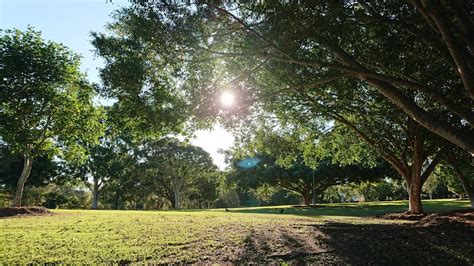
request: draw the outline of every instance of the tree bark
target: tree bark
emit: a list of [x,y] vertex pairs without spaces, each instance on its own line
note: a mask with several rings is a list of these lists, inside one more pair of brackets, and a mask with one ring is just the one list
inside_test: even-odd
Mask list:
[[421,187],[422,189],[421,179],[419,173],[413,173],[413,174],[410,181],[408,185],[409,203],[409,208],[408,212],[412,214],[420,214],[424,213],[423,210],[421,200]]
[[407,97],[390,84],[385,82],[369,78],[365,79],[388,99],[398,107],[406,114],[419,124],[434,133],[450,142],[471,154],[471,156],[474,156],[474,143],[470,136],[466,135],[449,125],[433,117],[413,102]]
[[471,204],[471,208],[474,209],[474,189],[471,189],[471,190],[468,196],[469,196],[469,199]]
[[175,190],[174,191],[174,198],[172,206],[175,209],[179,209],[180,207],[180,195],[179,191]]
[[17,187],[14,199],[12,206],[15,207],[21,207],[22,196],[23,194],[25,183],[26,183],[31,172],[32,166],[32,160],[31,156],[27,150],[24,155],[24,163],[22,172],[18,181]]
[[94,179],[94,184],[92,193],[93,193],[92,205],[91,207],[92,209],[96,209],[98,208],[99,190],[98,180],[96,179]]
[[305,206],[309,206],[310,205],[311,197],[311,193],[307,192],[303,192],[305,193],[301,193],[303,200],[303,202]]
[[350,70],[373,86],[376,90],[384,96],[394,104],[402,111],[423,127],[452,143],[474,156],[474,142],[470,134],[466,134],[458,130],[447,123],[434,117],[419,106],[408,97],[397,89],[392,82],[388,82],[372,77],[371,73],[353,57],[341,48],[337,46],[331,45],[330,46],[336,56],[355,70]]

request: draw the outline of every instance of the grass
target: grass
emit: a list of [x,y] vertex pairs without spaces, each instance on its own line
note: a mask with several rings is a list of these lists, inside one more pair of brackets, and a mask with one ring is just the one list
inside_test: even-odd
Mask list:
[[[315,207],[317,208],[292,208],[292,206],[259,207],[247,208],[240,208],[232,209],[233,211],[245,213],[278,213],[283,207],[285,214],[308,216],[344,216],[361,217],[378,216],[387,213],[402,212],[408,209],[408,200],[402,200],[400,201],[389,201],[354,203],[346,203],[320,204]],[[440,199],[434,200],[423,200],[423,208],[426,213],[441,212],[445,212],[461,208],[470,208],[470,203],[466,200]]]
[[[157,211],[54,210],[55,216],[41,216],[19,217],[0,219],[0,262],[5,264],[20,263],[125,263],[134,262],[163,263],[213,261],[241,261],[259,259],[251,256],[267,256],[281,260],[292,259],[284,254],[296,254],[304,245],[307,254],[323,253],[330,249],[327,239],[314,230],[315,226],[323,232],[328,224],[339,223],[350,225],[390,226],[401,222],[374,218],[373,216],[387,212],[402,211],[406,209],[406,202],[402,201],[348,204],[325,204],[315,209],[295,208],[288,206],[249,208],[237,208],[228,213],[221,209],[203,210]],[[443,211],[469,207],[469,201],[447,200],[431,200],[423,202],[426,212]],[[284,208],[284,214],[279,213],[280,208]],[[328,262],[338,262],[331,258]],[[265,248],[271,249],[266,253]]]

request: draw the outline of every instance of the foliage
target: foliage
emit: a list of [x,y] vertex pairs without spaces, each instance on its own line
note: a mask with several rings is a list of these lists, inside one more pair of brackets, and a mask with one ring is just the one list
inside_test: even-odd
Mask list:
[[102,109],[94,107],[92,100],[94,93],[93,86],[84,80],[83,76],[79,71],[79,57],[63,45],[50,41],[46,41],[42,38],[40,33],[30,28],[23,32],[19,30],[10,30],[2,31],[0,37],[0,65],[2,70],[0,76],[0,133],[2,140],[10,145],[11,151],[24,157],[24,167],[19,179],[14,205],[21,205],[22,190],[32,169],[32,161],[35,157],[46,155],[50,157],[58,155],[67,160],[80,160],[85,152],[81,143],[94,143],[103,130],[103,126],[100,122],[103,116]]
[[43,206],[47,208],[54,209],[58,208],[63,209],[85,209],[90,205],[91,195],[84,190],[84,188],[75,183],[64,183],[59,185],[55,184],[49,184],[43,187],[31,186],[26,187],[24,201],[27,206]]
[[100,139],[100,143],[96,145],[92,145],[88,146],[88,152],[86,162],[79,164],[71,164],[71,171],[73,175],[82,180],[93,194],[92,208],[98,208],[99,195],[111,186],[115,190],[117,197],[116,203],[120,201],[118,198],[125,195],[124,187],[129,186],[129,192],[136,188],[139,183],[137,179],[137,175],[133,175],[137,170],[138,162],[138,158],[134,155],[133,150],[127,140],[119,135],[112,135],[108,133]]
[[103,127],[99,122],[103,112],[92,105],[94,90],[92,86],[83,80],[83,76],[79,71],[79,57],[63,45],[42,39],[40,32],[35,31],[31,28],[23,32],[16,30],[10,30],[2,31],[0,42],[2,71],[0,77],[2,90],[0,95],[1,107],[1,118],[0,134],[3,140],[11,146],[12,150],[22,155],[29,151],[33,156],[45,153],[57,153],[59,145],[64,148],[63,153],[74,155],[84,151],[78,143],[83,142],[95,142]]
[[216,181],[211,179],[218,176],[216,174],[217,169],[208,153],[201,148],[183,143],[175,139],[163,139],[156,141],[152,141],[145,143],[143,148],[144,160],[145,173],[157,194],[169,200],[172,208],[180,208],[183,194],[189,191],[192,187],[197,190],[203,189],[203,186],[208,186],[210,181],[216,187]]
[[[472,24],[463,14],[462,10],[470,8],[467,2],[455,4],[446,2],[437,4],[431,9],[418,2],[373,2],[330,3],[321,1],[288,5],[280,2],[270,3],[239,3],[226,5],[202,4],[215,19],[208,20],[210,33],[204,31],[203,36],[213,35],[212,41],[201,40],[201,50],[212,51],[212,55],[224,61],[222,72],[227,72],[239,78],[231,85],[239,87],[243,81],[256,92],[252,94],[261,100],[269,101],[269,106],[281,103],[287,94],[300,93],[308,98],[333,96],[332,103],[337,103],[341,98],[348,99],[372,91],[390,102],[398,112],[402,112],[417,123],[437,135],[472,153],[474,147],[471,132],[473,120],[472,105],[472,67],[468,67],[472,59],[470,44],[464,36]],[[306,112],[301,107],[298,112]],[[203,16],[201,20],[206,21],[207,17]]]
[[469,194],[468,193],[462,185],[454,170],[450,165],[445,163],[440,166],[437,172],[437,176],[438,175],[440,180],[442,181],[449,191],[449,192],[453,193],[458,196],[458,197],[463,198],[465,194]]
[[[0,144],[0,186],[4,192],[8,193],[9,196],[13,195],[18,182],[18,177],[20,176],[23,166],[23,159],[21,155],[12,153],[11,148],[6,144]],[[59,183],[64,179],[61,172],[62,172],[63,168],[60,162],[55,161],[47,155],[42,155],[33,159],[33,163],[35,166],[35,170],[30,174],[28,185],[31,186],[45,186],[52,182]]]
[[[360,147],[369,146],[388,162],[407,181],[411,199],[410,212],[422,213],[420,195],[422,186],[440,159],[443,142],[449,141],[467,151],[474,151],[469,124],[474,121],[470,107],[472,103],[464,74],[457,74],[449,58],[455,55],[447,48],[449,42],[440,43],[433,38],[437,28],[428,25],[423,12],[432,12],[420,6],[403,3],[331,3],[320,2],[289,5],[282,3],[263,3],[207,4],[185,5],[175,8],[165,5],[155,5],[145,1],[136,1],[132,13],[136,15],[150,14],[141,23],[144,27],[139,35],[152,36],[159,33],[171,38],[177,34],[189,34],[190,39],[182,39],[188,64],[203,67],[199,62],[206,60],[215,68],[204,76],[190,74],[183,82],[187,85],[198,114],[226,117],[232,126],[235,116],[247,117],[244,121],[253,120],[250,114],[274,116],[293,127],[304,125],[314,134],[329,126],[344,127],[344,132],[333,135],[346,135],[345,139],[357,138],[364,141],[366,145],[348,145],[345,154],[362,154]],[[239,96],[239,107],[221,111],[213,102],[222,89],[226,88]],[[160,23],[172,21],[178,26],[154,29],[144,22],[153,22],[155,17]],[[443,6],[453,18],[459,15],[450,5]],[[461,37],[459,50],[464,50],[466,44]],[[426,64],[436,62],[437,68],[431,68]],[[349,156],[337,159],[355,160]],[[422,27],[412,28],[421,23]],[[432,71],[427,76],[426,69]],[[457,89],[446,90],[453,86]]]
[[[115,21],[107,25],[107,34],[92,32],[92,43],[95,47],[98,55],[105,60],[105,65],[99,72],[104,85],[100,90],[102,96],[117,100],[113,109],[114,122],[120,129],[129,134],[135,139],[140,140],[146,137],[160,138],[169,133],[180,132],[188,114],[181,89],[181,80],[184,74],[183,56],[182,49],[178,46],[182,38],[186,39],[185,32],[169,36],[161,34],[150,34],[144,30],[152,28],[159,32],[168,31],[173,28],[172,22],[165,19],[162,15],[150,16],[146,10],[125,8],[115,12],[114,17]],[[180,24],[175,25],[179,29]]]
[[234,147],[232,166],[234,171],[231,175],[231,182],[237,183],[239,187],[249,187],[257,190],[267,185],[288,189],[301,195],[304,204],[308,205],[312,197],[320,194],[329,187],[350,182],[381,179],[387,172],[387,166],[381,165],[374,167],[374,163],[365,162],[365,165],[341,165],[329,154],[335,154],[332,150],[322,146],[321,141],[303,127],[296,128],[286,127],[280,124],[264,125],[254,133],[254,138],[245,143],[239,143],[241,147]]
[[231,208],[239,207],[241,201],[239,195],[236,190],[237,189],[231,189],[226,189],[220,191],[219,197],[216,201],[215,203],[215,207],[220,208]]

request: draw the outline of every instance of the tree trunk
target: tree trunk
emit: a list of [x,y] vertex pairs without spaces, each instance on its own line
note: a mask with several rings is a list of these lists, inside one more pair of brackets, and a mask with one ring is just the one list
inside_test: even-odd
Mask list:
[[22,196],[23,194],[25,183],[26,183],[31,172],[32,167],[32,163],[33,161],[28,151],[24,155],[24,163],[22,172],[18,181],[17,187],[14,199],[12,206],[15,207],[21,207]]
[[408,212],[412,214],[422,214],[423,212],[421,200],[421,189],[420,178],[413,178],[410,183],[408,187],[409,197],[409,208]]
[[311,193],[307,192],[305,192],[301,194],[303,199],[303,202],[305,206],[309,206],[310,205],[311,197]]
[[366,202],[367,200],[366,192],[361,190],[362,191],[358,191],[360,192],[360,196],[362,196],[358,199],[359,201],[360,202]]
[[471,208],[474,209],[474,189],[471,189],[471,190],[468,196],[469,196],[470,201],[471,205]]
[[453,159],[451,158],[447,160],[450,163],[454,170],[456,174],[456,175],[460,181],[464,191],[465,191],[469,198],[471,203],[471,207],[474,208],[474,184],[471,184],[465,176],[464,174]]
[[92,193],[93,193],[92,205],[91,207],[92,209],[96,209],[98,208],[99,190],[98,180],[96,179],[94,179],[94,184]]
[[180,195],[179,191],[175,190],[174,193],[174,200],[172,206],[175,209],[179,209],[180,207]]

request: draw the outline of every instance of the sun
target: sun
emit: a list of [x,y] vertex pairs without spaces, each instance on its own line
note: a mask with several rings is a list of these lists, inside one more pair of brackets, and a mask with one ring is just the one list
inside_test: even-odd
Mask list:
[[235,97],[232,93],[226,92],[224,92],[221,96],[221,101],[224,106],[232,106],[235,102]]

